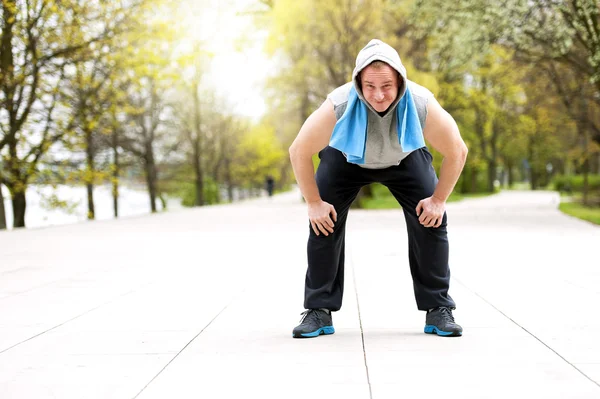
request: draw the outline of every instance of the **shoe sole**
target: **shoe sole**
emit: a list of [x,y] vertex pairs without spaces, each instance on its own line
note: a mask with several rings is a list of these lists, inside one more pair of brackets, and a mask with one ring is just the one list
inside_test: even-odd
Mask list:
[[333,326],[327,326],[325,327],[319,328],[319,329],[313,332],[300,334],[294,333],[293,336],[295,338],[310,338],[317,337],[321,335],[329,335],[334,334],[335,331]]
[[439,336],[449,337],[456,336],[462,336],[462,332],[450,332],[439,330],[436,326],[430,325],[426,325],[424,329],[424,332],[428,334],[436,334]]

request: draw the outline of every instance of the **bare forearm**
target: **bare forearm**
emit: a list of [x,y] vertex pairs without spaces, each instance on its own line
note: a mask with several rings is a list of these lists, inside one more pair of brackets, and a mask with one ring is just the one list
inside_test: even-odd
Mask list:
[[302,194],[307,203],[320,201],[321,199],[314,175],[315,173],[311,155],[309,156],[291,153],[290,158],[294,173]]
[[433,194],[434,198],[441,200],[445,202],[452,192],[459,178],[465,164],[467,153],[465,151],[458,154],[444,158],[440,170],[439,181]]

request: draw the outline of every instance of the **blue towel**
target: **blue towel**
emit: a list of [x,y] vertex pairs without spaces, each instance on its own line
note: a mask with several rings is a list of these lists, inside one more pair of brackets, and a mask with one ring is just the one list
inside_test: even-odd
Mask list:
[[[358,97],[356,90],[353,85],[349,94],[347,106],[343,115],[337,122],[332,133],[329,145],[345,153],[349,162],[357,164],[364,164],[364,158],[367,134],[367,107]],[[397,120],[397,127],[399,142],[404,152],[409,152],[425,146],[423,134],[415,104],[408,87],[396,108]]]

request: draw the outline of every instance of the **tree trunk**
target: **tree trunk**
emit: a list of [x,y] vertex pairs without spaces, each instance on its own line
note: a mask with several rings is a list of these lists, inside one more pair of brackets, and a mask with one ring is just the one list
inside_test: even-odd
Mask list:
[[465,193],[469,192],[469,180],[468,178],[471,172],[471,169],[469,165],[465,164],[465,166],[461,176],[457,184],[457,188],[459,184],[460,186],[459,192],[461,193]]
[[588,139],[588,124],[587,120],[588,116],[588,103],[586,98],[584,97],[581,110],[580,111],[580,117],[577,125],[578,133],[581,139],[581,144],[584,160],[582,165],[583,181],[583,198],[582,200],[584,205],[589,205],[589,181],[590,159],[590,155]]
[[583,204],[587,206],[589,203],[589,182],[590,160],[590,154],[588,142],[588,134],[587,129],[586,131],[587,126],[582,126],[583,144],[584,161],[583,166]]
[[224,162],[225,172],[225,182],[227,186],[228,199],[231,204],[234,200],[233,195],[233,185],[231,175],[231,171],[230,166],[231,162],[229,158],[226,158]]
[[203,191],[204,187],[202,166],[200,156],[199,140],[197,139],[194,143],[194,152],[193,150],[194,158],[194,163],[195,181],[196,193],[195,206],[200,206],[204,205],[204,193]]
[[25,188],[21,189],[23,190],[15,191],[13,188],[11,191],[12,202],[13,212],[13,227],[16,228],[25,227],[25,221],[26,201]]
[[479,172],[480,171],[476,168],[472,168],[471,177],[471,184],[470,191],[468,192],[473,192],[471,193],[477,192],[478,188],[477,187],[477,180]]
[[534,155],[534,142],[536,138],[534,133],[534,135],[529,137],[527,151],[527,156],[529,168],[528,168],[530,184],[530,190],[536,190],[538,186],[538,182],[537,175],[536,171],[534,167],[535,163]]
[[118,219],[118,209],[119,187],[119,175],[120,169],[118,149],[118,134],[116,128],[113,133],[112,141],[113,157],[113,166],[112,187],[113,207],[114,213],[114,217]]
[[156,188],[156,169],[153,155],[151,147],[150,149],[147,149],[147,154],[145,159],[146,173],[147,184],[150,198],[151,212],[154,213],[157,213],[156,202],[157,193]]
[[539,185],[538,180],[537,172],[532,168],[530,170],[530,178],[531,190],[537,190]]
[[93,143],[92,136],[92,132],[87,131],[85,132],[86,148],[86,153],[87,171],[85,178],[86,182],[88,206],[88,212],[87,216],[88,220],[95,220],[95,212],[93,192],[94,188],[94,176],[95,172]]
[[487,188],[489,193],[493,193],[495,188],[494,183],[496,179],[496,161],[494,157],[491,158],[493,159],[488,160],[487,164],[488,170],[488,176],[487,180],[488,180]]
[[372,184],[368,184],[370,185],[363,186],[360,190],[355,200],[351,205],[352,208],[361,208],[361,201],[365,199],[369,199],[374,197],[373,196]]
[[501,135],[501,129],[498,117],[494,117],[492,124],[492,134],[489,141],[490,153],[490,157],[488,160],[488,192],[492,194],[495,190],[495,182],[497,179],[498,151],[498,147],[497,143],[498,139]]
[[220,182],[219,175],[220,175],[219,171],[221,170],[224,163],[224,157],[221,155],[215,165],[212,171],[211,177],[213,181],[213,183],[216,187],[216,194],[215,203],[220,205],[221,201],[221,197]]
[[589,178],[590,164],[589,155],[586,150],[585,155],[585,160],[583,164],[583,204],[587,206],[588,204],[589,206]]
[[167,209],[167,201],[164,196],[162,192],[159,192],[158,195],[158,199],[160,200],[161,204],[161,211],[166,211]]
[[193,147],[192,152],[194,157],[193,161],[195,176],[196,193],[195,206],[200,206],[204,205],[204,186],[202,164],[200,158],[203,150],[202,145],[202,137],[201,114],[199,94],[199,75],[193,86],[194,116],[194,130],[195,136],[193,135],[192,145]]
[[290,167],[291,163],[286,162],[281,166],[280,171],[280,177],[277,182],[276,180],[275,186],[275,190],[283,190],[284,187],[287,181],[286,175],[287,176],[289,175],[288,171],[288,167]]
[[[480,149],[482,158],[487,164],[487,186],[485,189],[489,192],[493,192],[493,177],[495,173],[495,168],[491,169],[491,164],[495,163],[494,154],[491,154],[490,143],[486,136],[486,126],[489,119],[485,113],[481,108],[482,104],[478,104],[474,106],[475,114],[475,133],[478,139]],[[474,193],[479,191],[476,178],[478,173],[474,173],[472,183],[472,189]],[[487,79],[482,79],[481,84],[482,84],[481,93],[487,96]],[[475,172],[479,172],[476,169]]]
[[233,191],[233,186],[230,181],[229,183],[228,181],[227,185],[228,199],[231,204],[234,200]]
[[88,206],[88,212],[87,216],[88,220],[94,220],[95,218],[94,200],[93,195],[93,191],[94,187],[93,183],[88,182],[86,185],[87,192]]
[[4,203],[4,199],[2,191],[2,185],[0,182],[0,230],[6,230],[7,226],[6,221],[6,217]]

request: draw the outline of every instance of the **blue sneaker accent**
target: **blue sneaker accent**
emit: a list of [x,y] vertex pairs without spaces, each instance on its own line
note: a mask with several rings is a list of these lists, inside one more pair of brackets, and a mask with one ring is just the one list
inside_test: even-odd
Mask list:
[[458,337],[462,336],[462,327],[455,322],[451,308],[442,306],[431,310],[427,312],[424,333],[435,334],[444,337]]
[[440,330],[435,326],[431,325],[426,325],[424,329],[424,332],[430,334],[436,334],[442,336],[449,336],[454,334],[458,335],[462,335],[462,332],[455,333],[453,332],[448,332]]
[[335,331],[333,326],[328,326],[320,328],[319,329],[313,332],[307,333],[300,334],[304,337],[316,337],[322,334],[327,335],[334,334]]
[[323,309],[309,309],[301,313],[302,315],[301,324],[293,329],[293,338],[308,338],[317,337],[321,335],[329,335],[334,333],[332,317],[331,312]]

